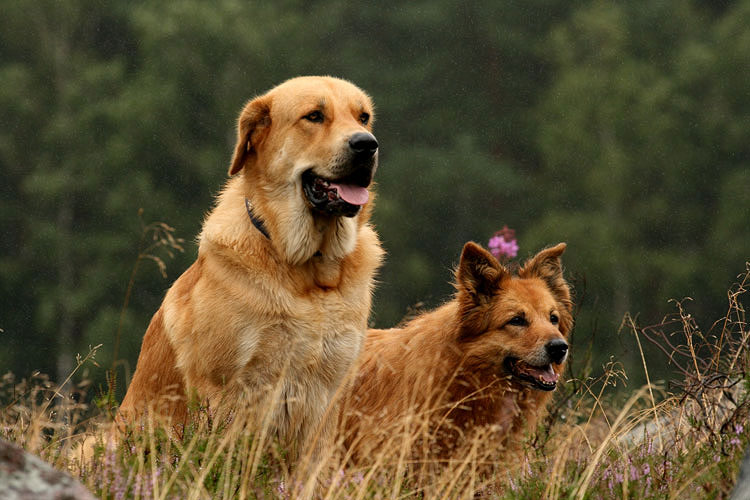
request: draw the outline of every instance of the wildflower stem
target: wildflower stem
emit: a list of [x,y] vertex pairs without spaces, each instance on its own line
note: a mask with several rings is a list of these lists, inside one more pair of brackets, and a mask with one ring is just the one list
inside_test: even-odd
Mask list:
[[656,405],[647,365],[644,353],[638,332],[638,329],[630,315],[627,317],[636,340],[645,374],[648,390],[651,401],[652,409],[657,429],[659,441],[659,454],[663,451],[664,444],[663,443],[661,422],[660,421]]
[[103,344],[99,344],[93,347],[89,347],[89,351],[87,355],[82,359],[77,355],[77,364],[76,366],[67,377],[57,388],[55,392],[51,398],[46,402],[42,409],[41,413],[45,414],[50,404],[60,395],[60,392],[64,386],[65,387],[75,374],[88,360],[93,359],[97,351]]

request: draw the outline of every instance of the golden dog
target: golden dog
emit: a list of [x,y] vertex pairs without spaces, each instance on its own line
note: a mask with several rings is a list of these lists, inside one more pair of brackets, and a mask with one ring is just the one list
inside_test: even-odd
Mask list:
[[231,177],[206,217],[199,238],[198,260],[172,285],[145,333],[137,367],[120,409],[119,424],[134,421],[151,408],[178,425],[185,421],[188,402],[195,397],[211,409],[249,409],[259,421],[270,407],[270,430],[285,444],[293,448],[304,445],[321,425],[325,413],[346,372],[356,360],[365,336],[375,273],[384,254],[369,220],[372,206],[370,187],[377,164],[377,141],[372,134],[373,108],[370,98],[352,83],[329,77],[300,77],[288,81],[247,103],[239,116],[237,143],[228,173]]
[[573,324],[570,290],[564,279],[560,259],[565,247],[563,243],[542,251],[525,263],[515,277],[487,251],[471,242],[465,245],[456,274],[456,293],[454,299],[435,310],[418,316],[401,328],[369,331],[356,379],[342,409],[346,436],[345,443],[356,457],[371,457],[384,448],[401,448],[397,441],[412,438],[411,455],[418,460],[463,458],[469,447],[480,439],[493,445],[508,445],[522,434],[524,428],[533,428],[544,411],[564,367],[568,350],[567,338]]

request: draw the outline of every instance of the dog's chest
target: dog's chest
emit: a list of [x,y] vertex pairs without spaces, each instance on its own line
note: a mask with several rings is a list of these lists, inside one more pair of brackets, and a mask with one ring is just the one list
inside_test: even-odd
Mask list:
[[[293,266],[274,259],[256,256],[242,261],[233,250],[218,257],[205,259],[205,282],[196,284],[193,295],[199,295],[204,286],[210,290],[194,311],[196,320],[183,330],[194,332],[189,336],[206,348],[194,364],[204,366],[216,388],[234,380],[251,391],[264,392],[281,381],[298,386],[301,392],[327,398],[337,389],[346,373],[358,357],[365,335],[371,300],[372,277],[380,255],[377,245],[355,251],[352,257],[342,260],[313,259],[306,264]],[[212,256],[212,248],[206,243],[205,254]],[[363,258],[361,254],[373,254],[372,258]],[[206,363],[203,358],[212,358],[213,363]]]
[[296,314],[283,322],[281,326],[286,330],[288,341],[290,369],[303,375],[321,377],[331,382],[339,378],[357,357],[364,339],[366,324],[366,319],[351,307],[342,301],[328,302],[327,307],[313,307],[310,314]]
[[316,385],[323,391],[336,390],[346,372],[359,355],[364,338],[370,306],[369,287],[364,283],[359,286],[328,288],[313,286],[305,289],[275,290],[277,303],[272,307],[276,313],[264,318],[252,320],[243,331],[242,339],[239,344],[246,361],[244,379],[259,377],[269,382],[281,376],[290,381],[308,386]]

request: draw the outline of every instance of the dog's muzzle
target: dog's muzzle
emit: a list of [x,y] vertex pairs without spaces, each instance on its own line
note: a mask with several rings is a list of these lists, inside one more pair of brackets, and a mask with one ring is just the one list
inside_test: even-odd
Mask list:
[[566,341],[562,339],[555,339],[546,343],[544,347],[544,360],[539,364],[533,364],[515,357],[507,357],[504,361],[505,370],[515,379],[523,384],[539,390],[547,391],[551,391],[555,389],[560,375],[553,369],[553,364],[561,365],[566,359],[568,351],[568,345]]
[[325,177],[317,174],[311,168],[302,174],[302,185],[304,193],[312,209],[326,215],[352,217],[356,215],[360,209],[369,199],[369,192],[367,188],[370,184],[377,166],[377,155],[378,143],[374,136],[367,132],[358,132],[351,135],[348,140],[348,152],[347,159],[334,169],[335,177]]

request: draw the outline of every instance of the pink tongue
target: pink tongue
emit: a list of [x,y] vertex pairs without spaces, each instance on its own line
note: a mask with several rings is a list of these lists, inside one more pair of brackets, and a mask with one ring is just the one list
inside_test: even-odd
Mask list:
[[541,373],[542,378],[545,382],[550,383],[554,383],[558,381],[559,375],[555,372],[554,371],[551,365],[548,365],[547,369]]
[[337,189],[339,196],[345,201],[353,205],[363,205],[369,200],[369,193],[367,189],[363,187],[353,185],[330,183],[330,186]]

